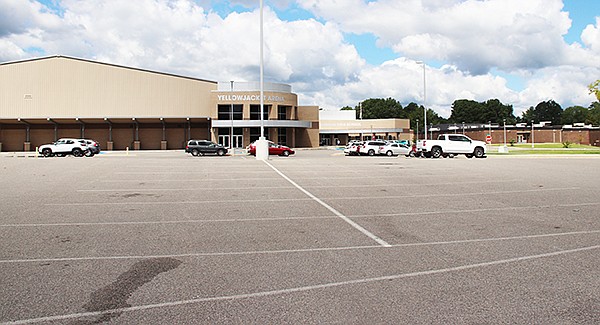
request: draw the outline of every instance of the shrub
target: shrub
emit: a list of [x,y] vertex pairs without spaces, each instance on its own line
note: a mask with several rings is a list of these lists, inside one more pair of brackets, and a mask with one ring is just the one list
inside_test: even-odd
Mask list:
[[573,144],[569,141],[564,141],[563,143],[562,141],[563,148],[568,148]]
[[509,142],[510,142],[510,146],[514,146],[515,142],[515,139],[510,139]]

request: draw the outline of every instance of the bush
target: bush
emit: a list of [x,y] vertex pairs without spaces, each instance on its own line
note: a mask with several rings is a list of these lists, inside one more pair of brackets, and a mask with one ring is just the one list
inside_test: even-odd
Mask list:
[[573,144],[569,141],[564,141],[563,143],[562,141],[563,148],[568,148]]
[[510,146],[514,146],[515,142],[515,139],[511,139],[509,140]]

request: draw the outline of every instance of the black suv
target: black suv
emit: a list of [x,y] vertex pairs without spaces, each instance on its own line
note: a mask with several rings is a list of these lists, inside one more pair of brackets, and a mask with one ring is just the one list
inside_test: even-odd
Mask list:
[[225,155],[228,151],[228,149],[219,144],[213,142],[208,140],[189,140],[186,146],[185,152],[190,153],[194,156],[201,156],[208,153],[215,154],[219,156]]

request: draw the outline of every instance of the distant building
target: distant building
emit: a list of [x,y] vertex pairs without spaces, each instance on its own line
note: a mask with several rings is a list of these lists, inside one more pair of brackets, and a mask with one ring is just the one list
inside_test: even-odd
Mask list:
[[322,110],[319,113],[320,144],[325,145],[334,145],[338,143],[345,144],[352,140],[369,140],[374,138],[378,139],[393,140],[412,140],[412,132],[410,129],[410,120],[406,119],[357,119],[354,110],[326,111]]
[[[139,149],[182,149],[190,138],[211,139],[226,146],[245,147],[260,136],[261,125],[259,83],[236,82],[218,82],[62,56],[41,58],[0,64],[0,151],[29,151],[40,145],[64,137],[96,139],[106,150]],[[264,119],[262,123],[267,139],[294,147],[310,147],[319,145],[318,106],[298,106],[297,95],[291,92],[291,85],[264,83]]]
[[[559,143],[568,142],[586,145],[600,146],[600,127],[596,127],[581,123],[570,125],[553,126],[548,122],[541,122],[533,125],[533,130],[531,124],[521,123],[514,125],[492,124],[485,123],[453,124],[448,124],[434,125],[429,132],[435,137],[441,133],[459,133],[464,134],[476,140],[486,141],[486,135],[490,135],[493,144],[513,143],[547,143]],[[506,128],[506,140],[503,134]]]
[[293,93],[290,84],[264,83],[264,108],[262,121],[260,109],[260,84],[256,82],[219,82],[63,56],[53,56],[0,64],[0,151],[31,151],[43,144],[52,142],[63,137],[96,139],[104,150],[183,149],[188,139],[209,139],[229,147],[244,148],[261,135],[261,125],[268,140],[293,147],[316,147],[322,144],[346,143],[350,139],[367,138],[410,139],[409,120],[388,119],[380,120],[355,120],[354,111],[325,112],[317,106],[298,106],[298,95]]

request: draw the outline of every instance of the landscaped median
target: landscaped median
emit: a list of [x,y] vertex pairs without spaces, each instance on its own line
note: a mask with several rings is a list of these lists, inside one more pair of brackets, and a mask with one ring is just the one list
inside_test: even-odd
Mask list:
[[507,144],[508,153],[499,152],[499,149],[504,145],[496,145],[488,146],[488,150],[487,154],[496,155],[508,155],[549,154],[553,155],[560,154],[577,154],[575,155],[583,154],[600,155],[600,147],[591,146],[587,145],[571,144],[566,148],[560,143],[540,143],[534,145],[533,149],[531,144],[515,144],[513,145]]

